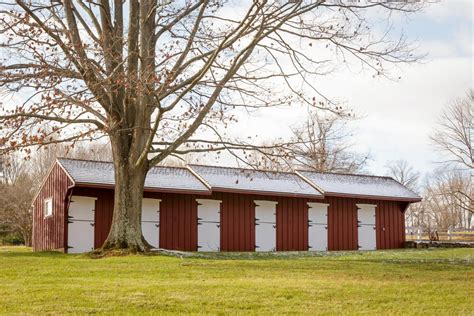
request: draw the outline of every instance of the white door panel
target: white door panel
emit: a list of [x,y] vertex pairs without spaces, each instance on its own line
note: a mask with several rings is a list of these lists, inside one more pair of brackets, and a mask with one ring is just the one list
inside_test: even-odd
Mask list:
[[358,229],[359,249],[362,250],[375,250],[376,248],[375,228],[373,226],[369,225],[361,225]]
[[143,236],[147,242],[155,248],[159,248],[159,236],[160,214],[160,204],[161,200],[155,199],[144,198],[142,201],[142,232]]
[[220,205],[221,201],[217,200],[201,199],[197,199],[198,207],[197,213],[198,221],[198,251],[220,251]]
[[277,202],[271,201],[259,201],[254,201],[256,205],[255,210],[255,235],[256,251],[276,251],[276,208]]
[[142,201],[142,221],[159,221],[159,217],[157,217],[157,214],[159,214],[160,208],[160,204],[161,200],[159,199],[154,199],[144,198]]
[[199,220],[205,221],[208,222],[220,222],[220,205],[221,201],[217,200],[201,199],[197,199],[198,204],[198,216]]
[[327,251],[328,243],[327,216],[328,204],[320,203],[308,203],[309,208],[308,211],[308,245],[310,251]]
[[358,245],[360,250],[376,250],[376,205],[362,204],[357,204],[358,210]]
[[256,200],[254,202],[256,206],[255,211],[255,215],[256,221],[270,223],[276,223],[276,208],[277,202],[271,201],[262,201]]
[[268,223],[256,223],[256,228],[255,237],[257,248],[256,246],[256,251],[276,251],[276,224]]
[[82,253],[92,251],[94,248],[94,211],[96,198],[75,196],[72,196],[68,212],[68,240],[67,238],[68,253]]
[[357,204],[358,210],[358,221],[361,223],[369,225],[375,225],[375,211],[376,205],[364,204]]
[[220,250],[220,223],[204,222],[199,222],[198,225],[198,251],[213,252]]
[[308,217],[310,223],[317,224],[327,225],[327,214],[328,204],[322,203],[308,203],[309,208]]

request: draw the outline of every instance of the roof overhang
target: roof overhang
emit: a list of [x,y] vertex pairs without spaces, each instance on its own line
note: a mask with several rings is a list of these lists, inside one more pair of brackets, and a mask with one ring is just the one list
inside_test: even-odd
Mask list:
[[[204,191],[198,190],[192,190],[173,188],[158,188],[144,187],[144,192],[163,193],[187,194],[204,195],[210,195],[213,193],[212,192],[208,190]],[[113,189],[116,187],[113,185],[107,184],[85,183],[76,182],[74,186],[75,187],[91,188],[106,189]]]
[[365,199],[376,200],[391,201],[406,202],[413,203],[422,201],[422,197],[414,198],[404,197],[382,196],[369,195],[357,194],[352,194],[338,193],[325,191],[325,196],[328,197],[355,198],[353,199]]
[[243,194],[260,195],[277,196],[288,197],[294,197],[314,199],[324,199],[324,196],[320,195],[305,194],[285,192],[281,192],[253,190],[238,189],[234,189],[219,187],[212,187],[212,191],[214,192],[233,193]]

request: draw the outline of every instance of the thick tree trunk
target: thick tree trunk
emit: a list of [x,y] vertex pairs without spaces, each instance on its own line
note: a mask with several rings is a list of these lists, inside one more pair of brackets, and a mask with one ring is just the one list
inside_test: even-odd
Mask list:
[[114,159],[115,173],[114,209],[111,229],[102,249],[106,250],[115,249],[126,249],[132,252],[140,252],[148,250],[150,246],[144,239],[142,235],[141,222],[142,200],[143,196],[144,184],[147,171],[146,165],[136,168],[128,160]]

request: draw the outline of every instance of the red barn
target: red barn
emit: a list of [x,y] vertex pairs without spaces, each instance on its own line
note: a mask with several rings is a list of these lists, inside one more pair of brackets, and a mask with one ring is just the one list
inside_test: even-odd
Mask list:
[[[321,173],[308,171],[276,172],[220,167],[191,165],[185,168],[169,167],[155,167],[150,170],[146,178],[142,212],[143,235],[149,243],[157,248],[191,251],[284,251],[367,250],[397,248],[403,247],[405,239],[404,213],[410,203],[421,201],[420,197],[391,178],[360,175]],[[112,163],[69,159],[58,159],[52,167],[33,203],[33,247],[35,251],[56,249],[71,253],[85,252],[101,246],[109,233],[113,209],[114,172]]]

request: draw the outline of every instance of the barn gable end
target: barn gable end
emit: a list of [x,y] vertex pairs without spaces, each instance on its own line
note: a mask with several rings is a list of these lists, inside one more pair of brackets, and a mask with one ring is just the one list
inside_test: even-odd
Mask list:
[[[33,234],[32,239],[33,249],[37,251],[57,249],[64,251],[65,247],[65,234],[66,214],[68,199],[70,188],[75,184],[57,160],[52,166],[33,202],[32,206],[33,220]],[[52,202],[52,216],[45,216],[45,201],[50,198]]]

